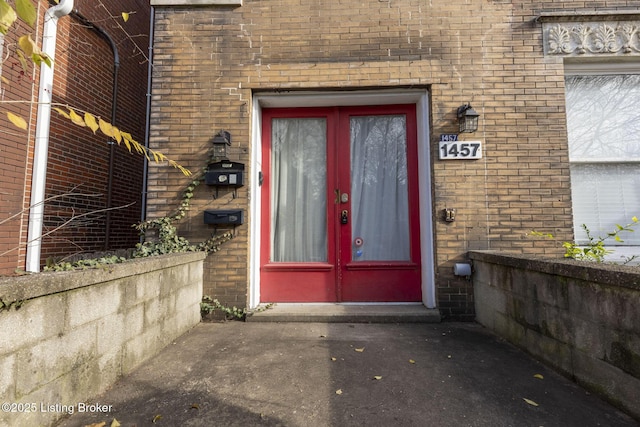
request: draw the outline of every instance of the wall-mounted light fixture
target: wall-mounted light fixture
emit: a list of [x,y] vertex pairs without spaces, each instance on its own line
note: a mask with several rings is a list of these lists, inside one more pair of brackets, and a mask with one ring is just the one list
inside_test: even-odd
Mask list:
[[212,141],[214,147],[213,150],[214,157],[218,159],[228,159],[227,154],[227,147],[231,145],[231,134],[226,131],[222,130],[217,134],[215,135]]
[[457,110],[457,116],[459,123],[459,133],[470,133],[475,132],[478,128],[478,122],[479,114],[473,109],[469,103],[460,106]]

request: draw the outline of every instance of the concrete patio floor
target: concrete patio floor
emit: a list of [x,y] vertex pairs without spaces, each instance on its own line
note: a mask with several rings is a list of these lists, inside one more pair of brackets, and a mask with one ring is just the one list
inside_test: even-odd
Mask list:
[[224,323],[201,323],[100,396],[89,402],[112,406],[108,413],[76,413],[59,425],[73,427],[103,422],[108,426],[115,417],[122,426],[472,426],[546,426],[638,426],[637,422],[474,323],[259,323],[232,321]]

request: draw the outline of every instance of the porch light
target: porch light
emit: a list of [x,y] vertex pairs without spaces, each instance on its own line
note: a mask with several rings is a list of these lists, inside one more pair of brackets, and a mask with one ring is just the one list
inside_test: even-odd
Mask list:
[[475,132],[478,128],[478,122],[479,114],[473,109],[469,103],[460,106],[457,110],[457,116],[459,123],[459,133],[470,133]]
[[222,159],[227,159],[227,147],[231,145],[231,134],[226,131],[222,130],[217,134],[215,135],[212,141],[213,147],[214,145],[213,152],[215,158]]

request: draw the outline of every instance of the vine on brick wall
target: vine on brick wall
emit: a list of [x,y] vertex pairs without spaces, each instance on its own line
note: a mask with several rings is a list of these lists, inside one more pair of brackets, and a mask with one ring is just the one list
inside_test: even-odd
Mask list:
[[[181,203],[174,213],[160,218],[144,221],[133,226],[145,237],[145,242],[137,244],[134,253],[134,257],[141,257],[181,252],[202,251],[209,253],[217,252],[222,244],[234,237],[232,231],[227,231],[221,234],[214,234],[209,239],[197,244],[192,244],[184,237],[179,235],[175,224],[186,216],[196,189],[201,183],[203,179],[200,177],[191,181],[183,191]],[[156,233],[155,238],[146,239],[151,231]],[[203,168],[201,175],[205,172],[207,168]]]

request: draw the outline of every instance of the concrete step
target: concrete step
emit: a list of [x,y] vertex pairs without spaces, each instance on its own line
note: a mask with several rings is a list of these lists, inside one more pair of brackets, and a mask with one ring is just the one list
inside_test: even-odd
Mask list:
[[441,320],[439,311],[435,309],[429,309],[420,303],[389,303],[385,304],[377,303],[278,303],[267,306],[261,306],[247,314],[246,322],[312,322],[335,323],[437,323]]

